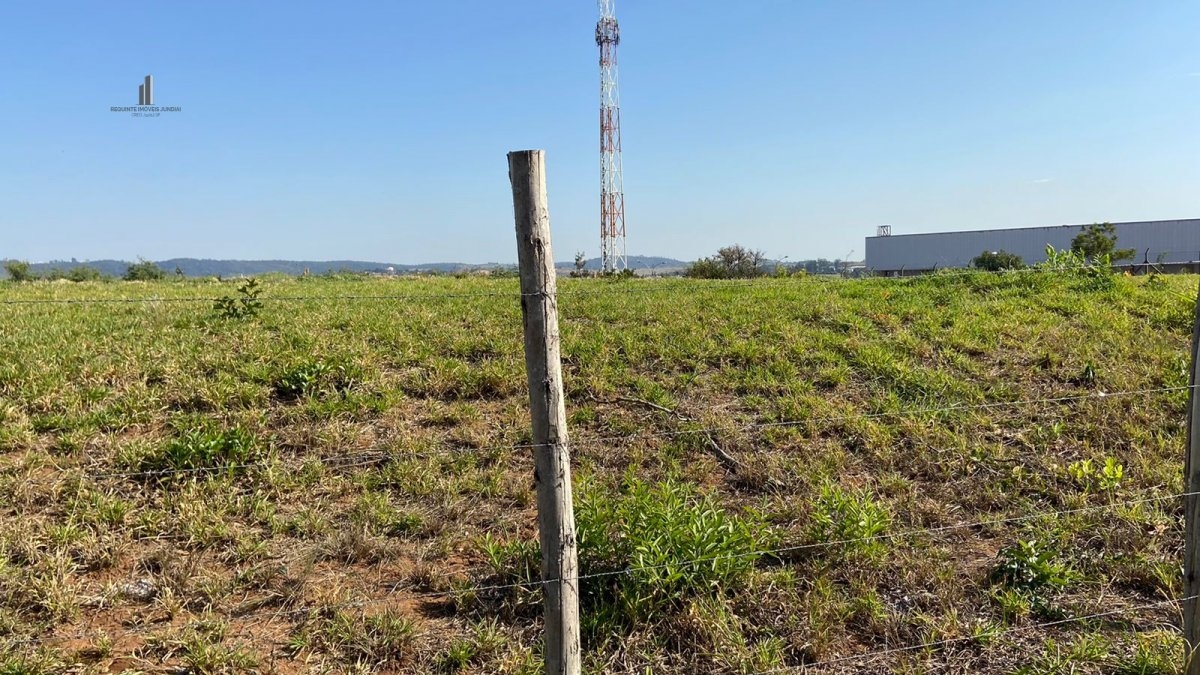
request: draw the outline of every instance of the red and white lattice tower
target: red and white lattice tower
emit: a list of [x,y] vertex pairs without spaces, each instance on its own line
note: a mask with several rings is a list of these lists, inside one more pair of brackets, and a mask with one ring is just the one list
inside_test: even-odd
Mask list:
[[627,269],[625,214],[623,188],[623,174],[618,79],[617,50],[620,40],[619,26],[614,11],[614,0],[598,0],[600,17],[596,28],[595,37],[600,53],[601,89],[600,131],[601,171],[601,205],[600,214],[601,236],[601,263],[603,272],[608,273]]

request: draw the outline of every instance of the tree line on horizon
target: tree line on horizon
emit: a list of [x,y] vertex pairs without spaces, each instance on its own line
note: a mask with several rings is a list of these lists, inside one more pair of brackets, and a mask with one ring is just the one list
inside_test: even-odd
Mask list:
[[[1114,224],[1106,222],[1089,225],[1073,238],[1069,251],[1081,255],[1085,260],[1098,261],[1106,261],[1110,264],[1133,258],[1137,254],[1134,249],[1116,249],[1117,237]],[[999,271],[1024,268],[1027,266],[1022,256],[1002,250],[982,252],[972,260],[971,267],[987,271]]]
[[[3,268],[11,281],[24,282],[39,280],[65,280],[75,282],[98,281],[114,278],[98,268],[83,264],[74,265],[65,270],[55,266],[43,273],[36,272],[30,262],[19,260],[8,260],[3,263]],[[120,279],[128,281],[152,281],[166,278],[166,272],[155,263],[150,261],[140,259],[136,262],[128,264]],[[177,274],[182,275],[177,267]]]
[[746,247],[739,244],[721,247],[714,255],[697,260],[686,267],[683,272],[683,276],[691,278],[708,279],[741,279],[770,276],[782,277],[801,275],[845,275],[851,272],[850,262],[839,259],[830,260],[823,258],[803,260],[788,264],[781,261],[769,261],[763,251]]
[[[848,274],[848,261],[820,258],[801,261],[787,265],[781,261],[769,262],[763,251],[734,244],[720,248],[715,254],[689,263],[681,273],[685,277],[707,279],[741,279],[768,276],[817,275]],[[1117,239],[1114,225],[1106,222],[1089,225],[1072,240],[1070,251],[1079,254],[1088,260],[1116,262],[1133,258],[1136,252],[1132,249],[1116,249]],[[116,277],[95,267],[73,262],[66,270],[54,266],[44,273],[37,273],[28,261],[8,260],[2,264],[10,280],[18,282],[37,280],[97,281]],[[999,271],[1024,268],[1026,264],[1021,256],[1003,250],[982,252],[971,261],[972,268],[988,271]],[[168,274],[156,262],[140,259],[136,262],[127,264],[121,279],[128,281],[151,281],[165,279]],[[588,276],[583,272],[590,262],[581,251],[575,256],[573,276]],[[357,270],[342,268],[343,273],[360,274],[378,270]],[[176,265],[174,274],[181,279],[186,274]],[[222,276],[216,273],[207,276]]]

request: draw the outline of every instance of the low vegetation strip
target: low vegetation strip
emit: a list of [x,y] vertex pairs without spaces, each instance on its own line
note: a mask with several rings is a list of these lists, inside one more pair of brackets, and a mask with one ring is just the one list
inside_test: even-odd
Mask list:
[[[898,672],[1178,672],[1183,657],[1174,602],[1180,595],[1182,459],[1194,277],[1132,277],[1043,270],[996,274],[956,273],[901,280],[796,278],[753,281],[563,279],[559,298],[580,530],[588,672]],[[260,279],[249,299],[243,282],[165,281],[0,284],[6,315],[0,351],[0,673],[121,672],[182,668],[197,672],[537,672],[540,666],[538,556],[517,285],[509,279]]]

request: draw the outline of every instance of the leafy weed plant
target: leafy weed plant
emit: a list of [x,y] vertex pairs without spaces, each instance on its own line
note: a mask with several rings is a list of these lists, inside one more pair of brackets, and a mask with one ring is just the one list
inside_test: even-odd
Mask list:
[[871,559],[887,551],[885,542],[874,538],[886,532],[891,520],[888,510],[867,489],[852,491],[827,481],[822,487],[814,505],[811,517],[811,538],[818,542],[834,542],[848,554],[861,554]]
[[237,289],[238,297],[225,296],[216,300],[214,304],[214,310],[219,317],[227,319],[245,319],[257,317],[263,308],[263,303],[259,298],[262,292],[259,282],[254,278],[250,278]]
[[139,458],[136,464],[137,470],[148,472],[218,469],[226,467],[236,467],[262,458],[264,454],[258,439],[249,431],[241,427],[224,428],[213,425],[205,425],[186,429],[175,437],[151,449]]
[[1029,607],[1043,614],[1049,613],[1048,597],[1051,593],[1063,590],[1078,577],[1072,568],[1058,560],[1055,552],[1042,546],[1035,540],[1020,540],[1015,544],[1001,550],[998,555],[998,562],[991,572],[990,579],[995,586],[997,593],[994,597],[1003,605],[1014,607],[1027,603]]
[[587,490],[577,505],[577,528],[582,575],[614,573],[606,576],[586,580],[581,588],[593,631],[660,618],[691,598],[719,595],[742,588],[761,557],[777,542],[774,534],[758,514],[737,515],[723,508],[712,494],[698,494],[693,487],[673,479],[655,484],[630,476],[616,493],[598,487]]
[[352,364],[344,363],[334,363],[322,360],[310,360],[291,367],[280,374],[273,382],[272,388],[277,397],[283,400],[291,400],[325,394],[346,394],[358,383],[362,381],[363,376],[361,370]]

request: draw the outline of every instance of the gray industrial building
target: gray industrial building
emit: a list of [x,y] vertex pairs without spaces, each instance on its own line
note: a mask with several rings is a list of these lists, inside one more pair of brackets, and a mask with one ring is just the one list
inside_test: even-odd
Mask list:
[[[985,251],[1004,251],[1021,256],[1028,265],[1045,261],[1047,245],[1061,250],[1070,248],[1072,239],[1084,229],[1086,225],[1057,226],[916,234],[893,235],[889,226],[880,227],[877,236],[865,238],[865,266],[871,273],[888,275],[918,273],[944,268],[969,267],[973,258]],[[1200,219],[1114,223],[1118,249],[1135,249],[1134,259],[1123,261],[1125,265],[1161,264],[1167,269],[1183,269],[1200,262]]]

